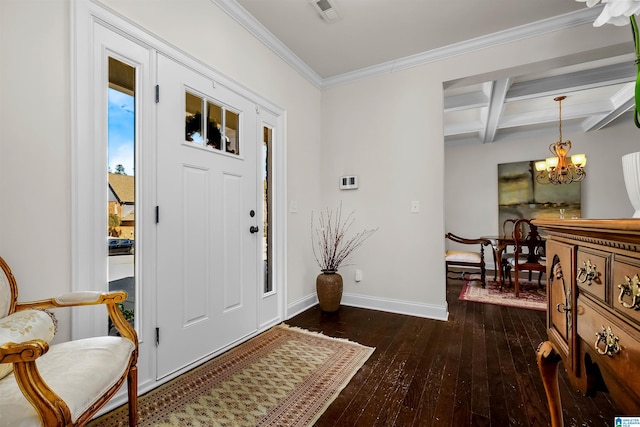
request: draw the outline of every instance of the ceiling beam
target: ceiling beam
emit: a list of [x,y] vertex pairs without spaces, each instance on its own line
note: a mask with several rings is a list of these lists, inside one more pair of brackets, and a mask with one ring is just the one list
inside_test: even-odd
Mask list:
[[633,62],[625,62],[597,68],[580,71],[544,78],[516,83],[513,84],[507,96],[509,102],[560,94],[564,94],[575,91],[600,87],[609,86],[616,84],[632,82],[637,76],[637,71]]
[[454,136],[456,135],[473,133],[477,134],[484,128],[484,124],[478,120],[473,121],[467,121],[459,123],[445,125],[443,131],[445,137]]
[[486,106],[488,102],[488,96],[482,91],[474,91],[458,95],[446,96],[444,100],[444,111],[449,112],[458,111],[477,108]]
[[489,96],[490,101],[487,111],[487,116],[485,122],[485,127],[480,136],[483,143],[490,143],[494,142],[499,123],[501,118],[507,93],[511,85],[512,78],[507,78],[493,81]]
[[585,132],[593,130],[600,130],[613,121],[631,109],[633,109],[635,105],[635,83],[629,83],[622,88],[619,92],[614,95],[611,99],[614,108],[605,115],[591,117],[583,122],[583,128]]
[[[558,113],[558,109],[546,109],[503,116],[500,124],[500,128],[508,128],[526,126],[531,126],[548,123],[558,123],[559,118]],[[600,117],[604,114],[608,114],[613,107],[610,101],[598,101],[572,106],[563,106],[562,111],[562,117],[563,121],[568,120],[582,119],[593,116]]]

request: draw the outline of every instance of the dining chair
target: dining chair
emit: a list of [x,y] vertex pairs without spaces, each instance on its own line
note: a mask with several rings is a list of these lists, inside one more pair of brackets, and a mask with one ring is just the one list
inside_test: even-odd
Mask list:
[[532,223],[530,219],[520,219],[514,224],[513,237],[515,246],[514,255],[511,259],[510,266],[514,273],[514,286],[516,298],[519,296],[519,275],[520,271],[527,271],[530,273],[529,280],[531,280],[531,272],[535,271],[539,272],[538,281],[540,287],[542,275],[546,272],[545,242],[539,234],[536,226]]
[[520,218],[507,218],[502,225],[502,233],[500,236],[499,246],[500,252],[499,257],[501,273],[500,290],[504,286],[505,278],[509,277],[509,283],[511,283],[511,270],[510,263],[514,256],[515,245],[513,243],[513,232],[515,224]]
[[[486,285],[486,270],[484,258],[484,247],[492,244],[491,241],[485,238],[466,238],[455,235],[451,233],[447,233],[444,237],[454,242],[469,245],[479,245],[479,251],[448,250],[445,254],[446,270],[447,279],[464,279],[466,273],[464,270],[460,272],[449,269],[453,267],[465,268],[468,267],[479,268],[481,277],[481,285],[484,289]],[[449,277],[450,273],[458,274],[458,277]]]
[[[505,284],[505,278],[509,278],[509,286],[510,288],[513,284],[511,273],[511,268],[515,254],[515,248],[514,231],[516,224],[521,218],[510,218],[503,221],[502,234],[499,240],[500,256],[501,279],[500,286],[501,291]],[[532,280],[532,272],[529,270],[529,280]],[[526,258],[527,255],[520,253],[520,257]],[[521,230],[522,235],[527,233],[523,230]],[[520,227],[525,226],[521,222]]]

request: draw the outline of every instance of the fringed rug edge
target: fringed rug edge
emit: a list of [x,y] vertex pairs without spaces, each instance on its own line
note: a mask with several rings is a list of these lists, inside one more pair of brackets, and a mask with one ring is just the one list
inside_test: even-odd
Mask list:
[[300,327],[294,326],[289,325],[284,322],[274,326],[273,328],[279,328],[286,329],[297,332],[314,336],[319,338],[336,341],[347,343],[357,346],[366,348],[371,350],[371,354],[375,351],[375,347],[366,346],[355,341],[350,340],[345,338],[334,337],[326,335],[320,331],[311,331]]

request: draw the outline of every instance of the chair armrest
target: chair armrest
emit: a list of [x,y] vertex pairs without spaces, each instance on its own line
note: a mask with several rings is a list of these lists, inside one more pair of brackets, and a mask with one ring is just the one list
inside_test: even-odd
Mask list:
[[72,422],[70,410],[66,404],[47,384],[43,379],[38,370],[36,360],[50,349],[46,341],[39,339],[34,339],[20,343],[8,342],[0,347],[0,363],[13,363],[14,377],[26,399],[31,403],[46,425],[71,426]]
[[31,339],[26,341],[17,343],[15,342],[7,342],[0,346],[0,363],[6,363],[29,362],[34,361],[49,350],[49,345],[45,340],[39,339]]
[[115,304],[124,302],[127,296],[125,291],[102,292],[92,291],[78,291],[63,294],[55,298],[26,302],[16,302],[16,311],[28,309],[42,309],[81,306],[105,304]]
[[452,233],[447,233],[444,237],[455,242],[465,244],[480,244],[484,246],[486,246],[491,245],[491,241],[488,239],[480,238],[474,239],[470,239],[462,237],[455,235]]
[[44,309],[83,306],[98,305],[102,304],[106,305],[108,314],[119,333],[124,337],[129,339],[137,344],[138,342],[137,335],[134,328],[127,322],[117,305],[125,301],[128,294],[124,291],[102,292],[83,291],[81,292],[77,291],[64,294],[54,298],[28,302],[20,302],[16,303],[16,311],[28,309]]

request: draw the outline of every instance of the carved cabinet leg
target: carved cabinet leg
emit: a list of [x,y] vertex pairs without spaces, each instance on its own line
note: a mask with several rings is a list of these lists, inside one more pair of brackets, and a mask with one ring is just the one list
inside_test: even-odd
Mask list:
[[561,360],[560,356],[555,350],[551,342],[545,341],[540,344],[537,351],[537,362],[546,393],[549,408],[552,427],[563,427],[563,418],[561,401],[558,383],[558,365]]

